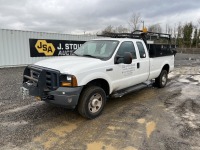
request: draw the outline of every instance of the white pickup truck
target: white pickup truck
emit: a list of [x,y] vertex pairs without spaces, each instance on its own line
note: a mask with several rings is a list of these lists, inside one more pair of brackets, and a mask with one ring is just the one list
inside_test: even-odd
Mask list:
[[106,103],[107,97],[120,97],[130,92],[140,89],[149,85],[153,78],[156,85],[161,88],[166,85],[169,72],[174,69],[174,53],[169,47],[167,48],[160,44],[160,50],[156,50],[154,45],[150,45],[148,50],[145,42],[141,39],[133,38],[114,38],[102,38],[88,41],[75,51],[72,56],[66,56],[49,59],[38,62],[33,65],[30,65],[25,68],[23,78],[23,87],[21,87],[22,93],[37,97],[46,102],[56,104],[68,108],[73,108],[77,107],[80,114],[85,117],[92,119],[100,115]]

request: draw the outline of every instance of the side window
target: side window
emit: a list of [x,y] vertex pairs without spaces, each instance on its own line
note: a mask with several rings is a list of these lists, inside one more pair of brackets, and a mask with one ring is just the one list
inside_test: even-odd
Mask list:
[[128,42],[123,42],[120,46],[118,50],[117,55],[118,55],[123,57],[125,52],[130,52],[132,55],[133,59],[137,59],[134,45],[133,44],[131,41],[126,41]]
[[139,52],[140,56],[140,58],[146,58],[146,55],[144,47],[142,43],[143,42],[136,42]]

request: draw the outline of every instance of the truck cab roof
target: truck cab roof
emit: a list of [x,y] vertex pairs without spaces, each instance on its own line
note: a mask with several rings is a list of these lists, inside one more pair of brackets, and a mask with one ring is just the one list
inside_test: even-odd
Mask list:
[[122,42],[125,41],[144,41],[142,39],[138,39],[126,38],[100,38],[96,39],[92,39],[96,41],[97,40],[108,40],[109,41],[110,40]]

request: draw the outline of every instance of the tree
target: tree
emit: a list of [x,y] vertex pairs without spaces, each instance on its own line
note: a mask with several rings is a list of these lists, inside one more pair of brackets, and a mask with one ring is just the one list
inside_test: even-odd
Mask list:
[[115,32],[118,33],[128,33],[129,32],[127,28],[126,28],[121,25],[119,25],[119,26],[115,28]]
[[198,30],[199,29],[195,28],[194,35],[192,43],[192,46],[197,48],[198,38]]
[[171,38],[172,36],[172,43],[173,41],[176,46],[177,44],[177,35],[178,33],[176,24],[174,24],[174,27],[172,29],[172,33]]
[[171,34],[173,33],[173,29],[167,24],[166,25],[166,32],[164,33]]
[[101,34],[110,33],[128,33],[129,32],[127,28],[122,26],[123,25],[120,25],[116,27],[114,27],[110,25],[108,25],[101,33]]
[[115,31],[112,25],[108,25],[102,32],[101,34],[109,33],[114,32],[115,32]]
[[179,47],[183,47],[183,27],[180,21],[177,28],[177,44]]
[[184,46],[186,47],[190,47],[191,48],[192,43],[192,39],[193,25],[191,21],[190,23],[186,23],[183,28],[183,38]]
[[141,21],[141,17],[140,13],[133,13],[128,21],[129,25],[130,25],[131,31],[134,31],[139,29]]
[[200,39],[200,29],[199,29],[197,37],[197,47],[199,47]]
[[162,29],[159,23],[151,25],[148,27],[148,31],[161,33],[162,31]]

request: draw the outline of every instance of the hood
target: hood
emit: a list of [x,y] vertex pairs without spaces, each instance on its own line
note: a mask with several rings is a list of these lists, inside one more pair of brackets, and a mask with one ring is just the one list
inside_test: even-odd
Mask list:
[[58,70],[62,73],[69,73],[69,74],[73,73],[90,66],[102,62],[102,60],[94,58],[83,57],[77,56],[63,56],[61,57],[53,58],[40,61],[34,64],[43,67],[49,68],[53,69]]

